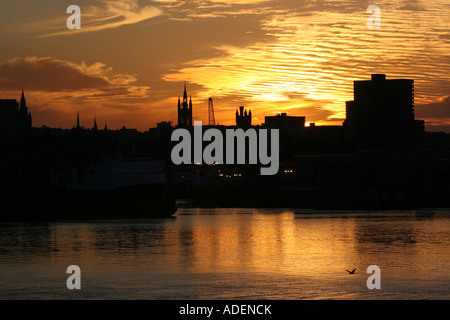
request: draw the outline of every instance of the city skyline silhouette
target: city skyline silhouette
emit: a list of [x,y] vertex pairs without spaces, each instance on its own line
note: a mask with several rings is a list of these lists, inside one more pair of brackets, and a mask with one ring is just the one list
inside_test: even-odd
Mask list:
[[[204,113],[204,105],[197,106],[193,109],[192,96],[188,99],[186,82],[184,82],[184,90],[181,104],[180,96],[178,96],[177,120],[161,118],[153,128],[157,128],[159,124],[165,124],[188,127],[193,126],[193,121],[201,121],[201,119],[196,120],[193,116],[193,110],[200,109],[199,113]],[[243,106],[241,99],[240,105],[235,107],[236,116],[233,124],[225,124],[225,126],[236,126],[244,129],[249,128],[253,125],[265,125],[265,121],[257,124],[252,124],[252,112],[250,108]],[[58,126],[53,127],[60,129],[71,129],[73,128],[98,130],[97,117],[97,113],[94,112],[89,120],[84,120],[84,122],[80,120],[80,111],[76,109],[76,124],[65,128]],[[31,113],[26,106],[24,88],[22,88],[20,101],[12,98],[0,99],[5,105],[12,104],[17,104],[17,107],[21,114],[23,109],[29,117],[29,121],[31,125]],[[396,101],[382,103],[385,105],[383,111],[377,110],[373,111],[372,117],[377,113],[383,113],[385,118],[384,122],[390,121],[390,114],[397,112]],[[400,83],[402,81],[408,86],[407,82],[412,83],[412,89],[411,93],[405,92],[411,95],[410,116],[414,120],[415,109],[414,94],[414,79],[388,79],[388,81]],[[302,117],[303,127],[316,126],[315,122],[307,122],[308,114],[289,114],[290,117]],[[372,83],[376,83],[376,79],[381,78],[381,81],[386,81],[386,75],[382,74],[372,74]],[[372,103],[375,96],[369,96],[359,109],[368,109],[363,106]],[[280,112],[276,112],[275,115],[264,115],[266,121],[274,116],[287,115],[287,113]],[[347,116],[354,113],[349,111],[350,105],[355,102],[349,100],[345,102],[347,111]],[[124,123],[113,130],[118,130],[122,128],[133,128]],[[415,124],[424,129],[426,125],[426,121],[419,120],[423,122]],[[362,83],[366,82],[369,80],[355,80],[353,84]],[[342,125],[348,124],[350,119],[344,119]],[[105,120],[103,128],[108,129],[108,125]],[[395,95],[395,89],[393,86],[391,95]],[[43,123],[42,128],[51,127]],[[212,103],[213,98],[209,98],[209,102]],[[146,131],[152,127],[147,129],[138,131]],[[21,107],[25,104],[25,108]],[[368,128],[369,132],[372,129]]]
[[[263,124],[251,124],[251,111],[242,106],[229,111],[235,115],[235,124],[230,126],[218,124],[200,126],[201,135],[212,127],[224,136],[226,131],[262,129],[270,131],[276,129],[279,133],[279,141],[271,141],[271,150],[276,142],[276,169],[270,178],[259,175],[264,165],[258,162],[251,163],[248,159],[258,159],[249,137],[234,144],[233,160],[228,160],[228,141],[222,138],[221,160],[212,164],[197,159],[196,142],[188,147],[190,160],[180,156],[181,162],[174,163],[172,152],[177,143],[171,136],[180,128],[195,137],[195,105],[190,101],[186,84],[181,96],[172,108],[178,113],[178,122],[160,121],[157,126],[141,132],[134,128],[110,129],[106,122],[103,129],[97,125],[98,117],[94,114],[91,127],[84,127],[77,110],[74,126],[70,129],[32,127],[26,94],[22,92],[21,100],[0,100],[1,123],[0,128],[1,146],[0,151],[4,159],[2,168],[7,182],[2,187],[5,193],[32,194],[36,192],[45,194],[82,192],[90,190],[104,193],[145,190],[160,194],[163,190],[176,197],[189,197],[200,205],[217,206],[270,207],[284,205],[295,207],[332,208],[403,208],[446,205],[449,198],[448,169],[450,134],[425,132],[425,121],[415,118],[414,101],[414,79],[393,79],[383,74],[372,74],[367,80],[354,80],[354,99],[346,102],[347,116],[341,125],[305,125],[308,117],[282,113],[266,116]],[[201,151],[212,142],[205,142],[199,137]]]
[[172,318],[259,314],[282,320],[305,310],[298,300],[335,300],[446,299],[450,298],[450,100],[450,0],[416,1],[398,0],[373,3],[363,0],[78,0],[74,2],[21,0],[0,2],[0,299],[127,299],[145,300],[146,314]]
[[195,107],[193,118],[208,123],[208,98],[214,98],[216,122],[225,125],[234,125],[235,115],[230,111],[242,105],[252,110],[252,124],[263,124],[266,117],[282,113],[307,117],[307,122],[323,125],[340,125],[345,118],[345,102],[352,98],[352,80],[365,80],[369,74],[386,74],[393,79],[411,79],[415,81],[416,117],[426,121],[426,131],[449,131],[449,65],[448,60],[449,44],[446,35],[449,28],[448,7],[438,1],[407,6],[395,1],[381,6],[382,28],[373,30],[367,27],[366,3],[362,1],[332,5],[325,2],[240,0],[230,2],[227,9],[207,0],[201,7],[195,2],[143,3],[133,0],[123,1],[123,6],[108,2],[80,0],[77,4],[81,9],[81,30],[67,30],[67,7],[54,0],[45,1],[37,5],[29,0],[23,0],[21,5],[4,2],[0,14],[0,36],[4,45],[0,57],[0,99],[14,98],[23,86],[26,90],[35,126],[72,128],[74,115],[79,110],[83,125],[91,127],[94,112],[101,124],[116,129],[125,126],[145,131],[163,121],[177,122],[177,114],[173,106],[185,81]]

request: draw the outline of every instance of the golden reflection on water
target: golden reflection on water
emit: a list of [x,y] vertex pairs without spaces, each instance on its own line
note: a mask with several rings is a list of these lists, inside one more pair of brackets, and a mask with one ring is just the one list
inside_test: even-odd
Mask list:
[[[147,221],[133,222],[107,222],[72,224],[53,224],[49,226],[49,234],[40,234],[50,239],[47,245],[43,238],[35,242],[41,243],[40,250],[50,255],[52,264],[72,259],[88,268],[104,265],[146,265],[152,268],[182,269],[191,272],[236,272],[279,273],[295,275],[314,275],[345,274],[346,269],[377,264],[394,269],[408,265],[412,268],[426,264],[430,253],[436,253],[436,257],[449,257],[449,236],[442,230],[442,223],[447,221],[434,220],[412,221],[375,216],[365,217],[340,216],[326,219],[320,216],[296,215],[291,211],[272,213],[250,209],[244,214],[236,214],[243,210],[233,209],[225,214],[221,211],[210,214],[186,212],[173,219],[151,222]],[[431,243],[421,242],[421,238],[430,236],[419,232],[430,232],[437,229]]]
[[[53,283],[65,282],[65,267],[74,264],[79,265],[93,290],[104,283],[127,290],[133,287],[148,290],[158,299],[168,284],[193,293],[192,281],[202,282],[202,295],[215,294],[223,298],[231,298],[237,289],[244,298],[253,291],[245,286],[256,283],[260,297],[293,298],[300,297],[360,297],[368,294],[365,286],[367,266],[374,264],[382,269],[384,294],[394,291],[403,293],[407,290],[420,293],[415,286],[419,283],[422,291],[450,295],[445,285],[450,279],[450,220],[448,214],[383,213],[324,213],[296,213],[292,211],[243,209],[182,209],[174,219],[131,221],[115,221],[68,223],[0,225],[0,284],[13,289],[17,283],[38,276]],[[177,298],[182,292],[167,293],[169,298]],[[345,270],[357,269],[355,276],[349,276]],[[228,288],[222,296],[221,288]]]
[[180,249],[177,253],[181,261],[186,253],[183,249],[187,245],[193,248],[189,251],[191,266],[202,272],[254,272],[295,274],[328,273],[328,268],[344,270],[354,265],[353,250],[355,223],[351,221],[320,225],[314,220],[302,220],[302,224],[296,223],[295,215],[291,212],[273,214],[254,213],[243,218],[235,215],[225,215],[204,220],[193,222],[189,232],[183,232],[176,235],[167,234],[168,237],[175,236]]

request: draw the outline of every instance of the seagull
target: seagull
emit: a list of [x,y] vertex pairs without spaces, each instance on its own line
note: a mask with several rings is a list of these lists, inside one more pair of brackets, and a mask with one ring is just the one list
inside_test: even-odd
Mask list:
[[347,270],[346,271],[350,274],[355,274],[356,268],[351,271]]

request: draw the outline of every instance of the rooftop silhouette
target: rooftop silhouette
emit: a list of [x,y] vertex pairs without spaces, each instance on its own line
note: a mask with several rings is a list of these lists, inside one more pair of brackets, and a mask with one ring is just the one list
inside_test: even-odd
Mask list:
[[[12,99],[0,100],[0,137],[1,173],[5,180],[1,188],[3,194],[27,194],[114,189],[117,193],[144,185],[153,193],[167,192],[177,197],[189,197],[202,206],[280,206],[347,209],[352,208],[395,208],[429,206],[434,207],[450,205],[450,138],[448,134],[424,132],[424,122],[414,118],[414,81],[406,79],[387,79],[385,75],[372,75],[371,80],[354,81],[354,100],[346,102],[347,116],[342,126],[305,125],[307,116],[295,116],[284,113],[266,117],[262,125],[252,125],[252,112],[239,105],[236,114],[236,126],[214,125],[221,131],[231,128],[263,128],[280,130],[280,171],[274,177],[260,177],[258,165],[173,165],[170,155],[173,144],[171,134],[176,127],[169,121],[163,121],[143,133],[125,126],[117,130],[110,130],[105,123],[104,130],[99,130],[97,121],[102,118],[94,114],[90,117],[91,125],[84,127],[79,112],[74,113],[74,125],[72,129],[32,128],[30,115],[24,91],[19,101]],[[192,99],[188,100],[187,87],[185,83],[182,99],[177,104],[178,119],[177,126],[193,130]]]

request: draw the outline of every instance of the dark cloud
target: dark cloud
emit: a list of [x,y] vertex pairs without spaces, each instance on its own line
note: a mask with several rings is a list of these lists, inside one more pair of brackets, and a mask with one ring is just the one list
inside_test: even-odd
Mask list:
[[94,75],[87,70],[85,66],[79,66],[73,63],[48,57],[44,58],[29,57],[23,59],[17,58],[11,59],[0,63],[0,88],[3,90],[12,90],[25,87],[29,90],[48,91],[52,92],[56,91],[73,90],[91,89],[107,87],[110,83],[104,78],[99,75]]
[[415,108],[415,114],[417,119],[436,118],[450,118],[450,96],[449,94],[442,102],[423,105],[416,105]]
[[439,131],[450,132],[450,96],[446,96],[441,102],[423,105],[415,105],[415,115],[416,119],[421,119],[425,120],[426,131]]
[[136,80],[133,76],[119,73],[114,73],[111,68],[100,62],[91,65],[87,65],[83,62],[80,64],[48,57],[28,57],[26,58],[14,58],[0,63],[0,91],[17,91],[24,87],[27,92],[37,92],[59,94],[53,98],[59,100],[72,100],[72,102],[82,102],[90,100],[109,99],[141,99],[146,98],[149,87],[132,85]]
[[433,132],[443,132],[450,133],[450,119],[447,120],[449,120],[449,124],[431,124],[427,123],[426,126],[426,131]]
[[0,97],[18,99],[22,86],[25,90],[26,98],[33,117],[34,126],[49,125],[47,126],[69,128],[73,126],[77,110],[92,122],[93,114],[97,112],[98,118],[119,127],[128,123],[139,124],[141,129],[148,129],[149,112],[143,107],[148,103],[149,86],[136,86],[132,84],[137,80],[132,76],[113,72],[111,68],[101,62],[90,65],[83,63],[79,64],[50,57],[29,57],[10,59],[0,63]]

